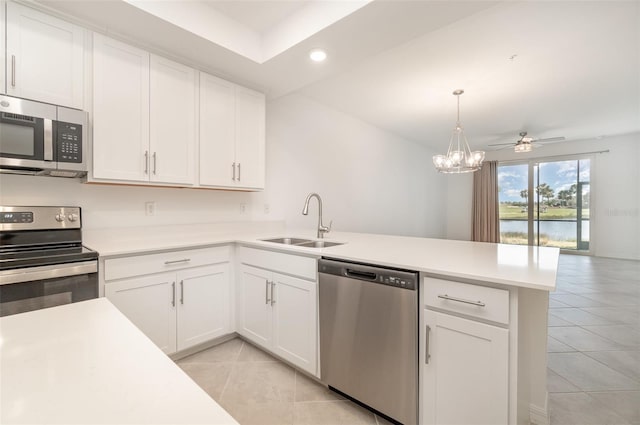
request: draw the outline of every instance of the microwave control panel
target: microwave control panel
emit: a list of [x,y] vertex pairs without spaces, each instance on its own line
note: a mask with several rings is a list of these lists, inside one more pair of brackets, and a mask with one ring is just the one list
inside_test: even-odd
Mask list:
[[62,122],[57,122],[56,138],[57,142],[57,162],[78,163],[82,163],[82,125]]

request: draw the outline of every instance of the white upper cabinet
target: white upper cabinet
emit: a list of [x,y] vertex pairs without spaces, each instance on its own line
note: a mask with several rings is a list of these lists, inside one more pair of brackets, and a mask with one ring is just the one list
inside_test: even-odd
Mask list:
[[0,0],[0,62],[3,66],[0,66],[0,93],[6,94],[5,65],[4,67],[5,51],[5,43],[6,27],[5,10],[5,6],[4,2]]
[[6,52],[6,94],[80,109],[83,109],[84,30],[80,27],[10,1],[7,5]]
[[191,68],[95,33],[94,38],[94,74],[93,179],[167,184],[192,185],[195,179],[197,88],[196,71]]
[[264,188],[265,170],[265,98],[263,94],[236,85],[236,103],[235,108],[236,114],[235,127],[236,131],[235,142],[235,157],[237,169],[236,183],[240,186],[250,188]]
[[149,137],[149,56],[148,52],[94,33],[93,47],[93,178],[138,181],[148,181],[150,168]]
[[258,189],[264,188],[265,160],[265,98],[263,94],[241,87],[229,82],[201,72],[200,82],[200,185],[235,188]]
[[200,73],[200,181],[200,185],[227,186],[232,186],[235,181],[234,171],[235,153],[235,85],[229,82],[204,73]]
[[196,131],[196,73],[194,69],[152,54],[150,66],[150,139],[149,151],[151,156],[151,171],[150,178],[151,182],[193,184],[195,177],[194,167],[195,163]]

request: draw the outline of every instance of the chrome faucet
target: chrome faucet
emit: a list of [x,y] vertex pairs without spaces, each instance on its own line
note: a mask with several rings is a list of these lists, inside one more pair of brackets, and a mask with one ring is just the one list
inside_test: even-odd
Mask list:
[[322,201],[320,196],[316,193],[310,193],[306,198],[302,212],[303,215],[308,215],[309,203],[312,197],[317,198],[319,206],[319,213],[317,235],[318,238],[323,238],[324,234],[330,232],[332,224],[331,220],[328,227],[322,224]]

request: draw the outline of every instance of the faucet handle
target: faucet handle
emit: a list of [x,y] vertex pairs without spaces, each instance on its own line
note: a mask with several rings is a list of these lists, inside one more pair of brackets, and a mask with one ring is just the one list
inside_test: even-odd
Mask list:
[[329,224],[329,226],[320,225],[319,229],[319,233],[323,234],[325,233],[329,233],[331,230],[333,221],[331,220]]

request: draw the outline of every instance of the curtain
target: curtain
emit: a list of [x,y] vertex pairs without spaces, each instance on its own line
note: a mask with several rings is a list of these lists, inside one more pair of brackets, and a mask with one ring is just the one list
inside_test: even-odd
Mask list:
[[498,243],[500,239],[499,221],[498,182],[497,170],[498,166],[497,161],[489,161],[483,163],[482,168],[478,171],[474,173],[473,192],[472,241],[493,242]]

